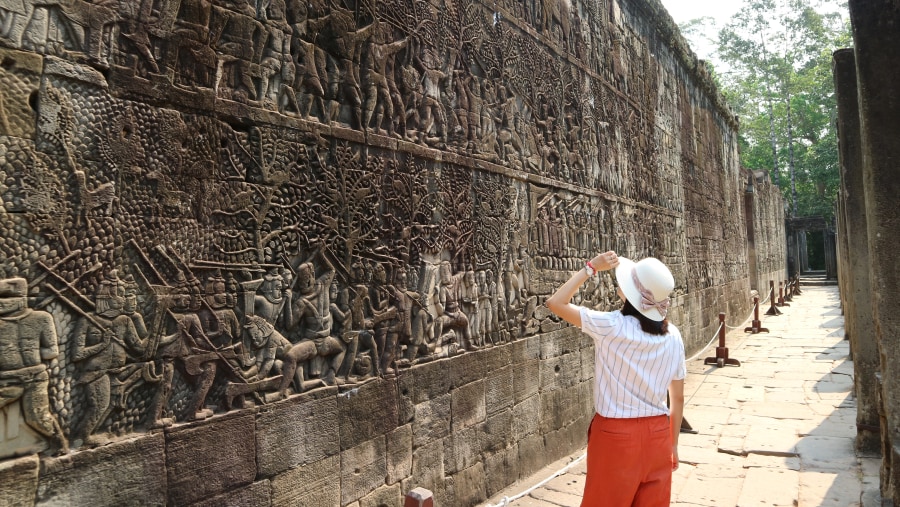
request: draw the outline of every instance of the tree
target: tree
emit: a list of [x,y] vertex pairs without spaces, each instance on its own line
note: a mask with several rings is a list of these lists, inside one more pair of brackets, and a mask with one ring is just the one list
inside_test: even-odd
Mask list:
[[[723,93],[741,120],[740,143],[742,165],[748,168],[770,170],[774,181],[787,195],[793,216],[832,215],[838,182],[836,136],[833,118],[835,109],[833,83],[831,75],[831,51],[849,43],[849,23],[841,17],[834,2],[814,4],[814,0],[748,0],[740,11],[718,32],[717,53],[722,70],[716,72]],[[684,28],[694,34],[702,24],[690,21]]]

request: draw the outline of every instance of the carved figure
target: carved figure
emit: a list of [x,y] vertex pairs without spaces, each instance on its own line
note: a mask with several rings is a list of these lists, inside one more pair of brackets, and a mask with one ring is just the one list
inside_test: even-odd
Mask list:
[[[460,308],[458,300],[458,287],[463,274],[452,275],[450,261],[441,261],[439,269],[439,280],[440,280],[438,313],[435,325],[435,332],[439,347],[450,343],[466,350],[476,350],[471,341],[471,337],[469,329],[469,320],[467,316]],[[450,354],[455,347],[451,346],[447,350]]]
[[318,248],[313,255],[325,266],[325,272],[317,278],[315,274],[315,267],[310,260],[299,265],[297,272],[297,293],[294,298],[292,320],[289,329],[293,331],[294,340],[310,340],[315,343],[318,353],[310,368],[312,374],[319,375],[327,357],[326,371],[323,378],[326,384],[333,385],[345,354],[345,345],[331,334],[332,326],[330,287],[335,275],[334,267],[323,253],[322,248]]
[[[361,61],[361,81],[364,88],[366,97],[364,106],[363,129],[374,128],[376,132],[381,133],[384,117],[389,118],[386,124],[388,134],[394,133],[394,100],[388,81],[393,80],[393,76],[388,73],[394,66],[388,62],[393,60],[395,54],[407,46],[408,38],[392,42],[388,42],[390,35],[389,25],[382,25],[381,29],[376,31],[376,35],[370,38],[366,44],[366,48]],[[373,126],[372,119],[374,114],[375,121]]]
[[293,384],[295,392],[299,393],[316,385],[322,385],[321,381],[306,381],[304,377],[304,370],[303,365],[317,355],[318,351],[314,342],[308,340],[293,344],[273,327],[271,323],[258,316],[249,316],[244,327],[248,330],[252,347],[254,361],[250,369],[243,372],[245,377],[252,381],[268,378],[273,368],[279,368],[280,361],[281,380],[278,389],[279,397],[287,397],[289,393],[288,388]]
[[185,377],[193,379],[195,384],[193,395],[187,409],[188,420],[204,419],[212,415],[212,410],[205,407],[206,398],[213,383],[220,364],[232,373],[236,372],[238,357],[230,343],[217,347],[206,333],[201,319],[198,313],[202,307],[202,293],[199,281],[194,278],[189,280],[179,271],[179,281],[174,289],[173,302],[174,307],[170,314],[171,322],[177,329],[174,333],[164,336],[159,343],[163,364],[163,384],[161,388],[164,393],[153,409],[153,426],[170,425],[173,421],[162,417],[165,406],[171,393],[175,364],[180,367]]
[[27,305],[28,284],[24,278],[0,278],[0,409],[19,399],[22,403],[22,410],[26,424],[41,435],[51,440],[57,451],[68,453],[68,443],[55,416],[51,413],[48,390],[50,378],[47,363],[59,355],[55,326],[52,316],[46,312],[29,309]]
[[[144,357],[149,342],[148,334],[138,314],[126,315],[126,286],[113,269],[101,283],[95,296],[95,311],[83,315],[75,327],[72,361],[81,364],[82,372],[78,382],[86,391],[86,407],[79,435],[88,444],[100,443],[103,438],[93,435],[114,408],[124,408],[128,393],[141,376],[153,380],[150,363],[136,363]],[[139,321],[141,329],[134,325]]]

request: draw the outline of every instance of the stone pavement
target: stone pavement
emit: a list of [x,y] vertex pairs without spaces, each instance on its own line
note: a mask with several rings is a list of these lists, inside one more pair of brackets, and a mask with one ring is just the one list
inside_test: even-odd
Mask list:
[[[730,357],[740,360],[741,367],[705,365],[703,358],[716,355],[714,347],[689,362],[685,390],[685,416],[697,434],[682,433],[679,440],[680,468],[674,473],[671,506],[702,506],[839,507],[880,505],[878,490],[880,458],[857,456],[854,449],[856,406],[852,393],[853,365],[849,358],[849,342],[845,341],[838,291],[836,286],[806,286],[778,316],[761,316],[762,326],[770,331],[757,334],[745,333],[743,327],[730,330],[725,338]],[[505,496],[510,507],[577,507],[580,503],[585,471],[585,460],[572,463],[584,454],[583,449],[492,497],[485,505],[504,505]],[[528,490],[569,464],[571,468],[532,491]]]

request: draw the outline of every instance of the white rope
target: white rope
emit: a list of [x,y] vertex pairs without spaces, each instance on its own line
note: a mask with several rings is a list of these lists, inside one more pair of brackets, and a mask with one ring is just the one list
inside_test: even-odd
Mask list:
[[526,490],[511,497],[504,496],[498,504],[491,504],[484,507],[507,507],[512,502],[531,493],[533,491],[541,487],[553,479],[567,472],[572,467],[581,461],[586,457],[586,452],[556,472],[542,481],[532,486]]
[[755,304],[749,316],[740,324],[736,326],[728,326],[726,323],[726,329],[737,329],[744,326],[754,315],[754,314],[757,310],[759,304]]
[[689,358],[684,361],[688,362],[692,361],[696,359],[707,350],[710,346],[718,337],[719,332],[722,328],[721,322],[720,325],[715,332],[712,338],[703,349],[702,349],[696,354],[690,358]]

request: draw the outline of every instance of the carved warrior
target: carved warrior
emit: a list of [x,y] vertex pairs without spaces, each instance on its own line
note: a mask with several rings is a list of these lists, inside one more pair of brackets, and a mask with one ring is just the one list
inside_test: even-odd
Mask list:
[[56,418],[51,412],[48,391],[50,377],[47,363],[59,356],[56,331],[52,316],[47,312],[32,310],[27,307],[27,281],[23,278],[0,279],[0,409],[16,401],[21,401],[25,423],[39,434],[51,440],[58,451],[65,453],[68,449],[68,443]]

